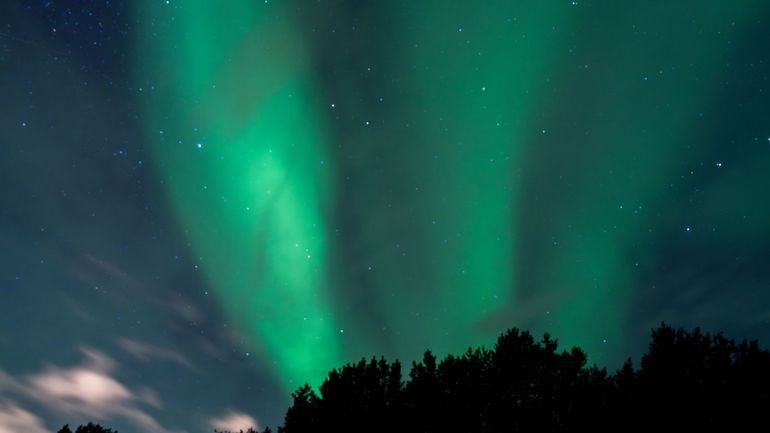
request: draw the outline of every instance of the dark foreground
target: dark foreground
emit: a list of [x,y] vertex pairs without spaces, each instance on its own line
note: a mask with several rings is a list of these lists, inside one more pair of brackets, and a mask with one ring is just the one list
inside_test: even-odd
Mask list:
[[[492,350],[481,348],[439,360],[427,351],[422,361],[413,365],[406,382],[402,377],[400,363],[374,359],[344,366],[331,371],[317,393],[307,384],[296,391],[279,433],[358,432],[380,433],[391,432],[481,433],[486,432],[559,432],[585,431],[596,432],[704,431],[743,432],[770,431],[770,352],[760,349],[756,341],[738,343],[722,336],[701,333],[699,329],[689,332],[662,325],[653,332],[648,351],[642,358],[640,368],[635,369],[629,361],[613,375],[586,363],[586,354],[578,348],[558,353],[556,341],[546,335],[538,342],[527,332],[513,329],[501,335]],[[76,433],[118,433],[97,425],[90,424],[77,428]],[[58,433],[72,433],[66,425]]]

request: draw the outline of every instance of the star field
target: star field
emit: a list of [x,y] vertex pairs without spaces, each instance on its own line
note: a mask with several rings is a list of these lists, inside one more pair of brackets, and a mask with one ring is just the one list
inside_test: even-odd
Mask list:
[[317,386],[330,369],[365,356],[399,358],[407,365],[429,347],[440,356],[488,343],[510,326],[551,333],[563,346],[583,346],[592,361],[613,370],[644,351],[650,329],[661,322],[765,341],[770,337],[770,206],[764,190],[770,185],[770,6],[760,1],[621,4],[613,1],[485,2],[423,0],[370,3],[347,1],[142,1],[9,1],[0,6],[0,431],[13,431],[20,420],[36,433],[93,420],[123,431],[194,432],[280,424],[292,391],[307,381]]

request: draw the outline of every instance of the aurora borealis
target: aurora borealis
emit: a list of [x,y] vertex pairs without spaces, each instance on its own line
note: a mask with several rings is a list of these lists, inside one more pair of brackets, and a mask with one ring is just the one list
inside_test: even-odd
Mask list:
[[[553,334],[563,346],[580,345],[595,363],[615,370],[627,356],[642,353],[649,329],[662,321],[766,341],[770,336],[770,170],[770,5],[762,2],[462,1],[139,1],[133,2],[9,2],[0,7],[0,235],[0,433],[15,419],[33,419],[50,430],[62,424],[104,419],[122,431],[203,431],[223,420],[252,416],[262,425],[280,423],[291,392],[305,381],[317,386],[330,369],[365,356],[399,358],[407,365],[429,348],[442,355],[491,342],[501,331],[514,326]],[[77,388],[81,377],[96,377],[110,393],[102,402],[51,392],[61,380]]]

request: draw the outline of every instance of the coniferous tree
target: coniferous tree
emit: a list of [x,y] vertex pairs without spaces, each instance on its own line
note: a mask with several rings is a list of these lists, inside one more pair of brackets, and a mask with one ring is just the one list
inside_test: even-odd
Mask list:
[[400,365],[387,363],[384,359],[361,362],[332,371],[322,385],[318,396],[306,385],[294,394],[294,404],[289,409],[281,433],[368,431],[372,432],[399,431],[424,433],[454,431],[477,433],[489,432],[646,431],[656,429],[698,431],[770,431],[770,422],[763,412],[770,406],[770,355],[755,342],[736,343],[719,335],[704,334],[698,329],[688,332],[663,325],[653,331],[649,348],[636,371],[630,359],[613,376],[595,366],[587,366],[587,355],[578,348],[559,352],[557,342],[547,334],[537,342],[528,332],[512,329],[501,335],[492,350],[470,349],[461,356],[448,356],[439,362],[429,350],[420,362],[414,362],[406,384],[400,380]]
[[[648,350],[642,357],[639,369],[635,369],[630,359],[613,376],[595,366],[587,366],[587,355],[577,347],[559,352],[557,342],[547,334],[538,342],[526,331],[512,329],[500,335],[492,349],[469,349],[460,356],[449,355],[440,361],[428,350],[420,362],[414,362],[407,382],[402,380],[400,363],[373,358],[332,370],[316,393],[307,383],[292,394],[293,400],[278,433],[347,432],[389,433],[393,431],[423,433],[458,431],[473,433],[590,431],[594,432],[705,431],[753,432],[770,430],[770,418],[765,415],[770,403],[770,352],[760,349],[756,341],[738,343],[719,334],[711,335],[697,328],[689,332],[663,324],[653,331]],[[76,433],[118,433],[90,423],[77,428]],[[58,433],[73,433],[66,424]],[[251,428],[246,433],[258,433]]]
[[[90,422],[86,425],[81,425],[76,429],[75,433],[118,433],[118,430],[113,431],[112,429],[102,427],[101,425]],[[69,427],[66,423],[57,433],[73,433]]]

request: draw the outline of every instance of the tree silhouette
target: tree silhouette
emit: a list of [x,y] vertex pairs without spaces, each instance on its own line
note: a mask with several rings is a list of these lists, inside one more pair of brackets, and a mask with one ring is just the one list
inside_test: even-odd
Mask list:
[[720,335],[703,334],[697,327],[692,333],[674,329],[664,324],[654,331],[648,352],[641,358],[641,369],[637,372],[635,386],[636,398],[626,410],[636,419],[640,428],[650,428],[655,425],[665,424],[675,428],[687,428],[692,430],[721,429],[728,431],[757,431],[770,429],[770,424],[764,412],[770,403],[770,356],[766,350],[760,350],[756,341],[737,343]]
[[[407,382],[402,381],[401,363],[373,358],[332,370],[316,392],[307,383],[295,391],[279,433],[336,432],[405,432],[426,433],[454,431],[471,433],[592,431],[597,432],[710,431],[748,432],[770,431],[770,418],[766,414],[770,404],[770,353],[760,348],[756,341],[738,343],[719,334],[711,335],[697,328],[689,332],[662,324],[652,334],[649,346],[637,371],[629,358],[613,376],[595,366],[587,366],[587,355],[579,348],[559,351],[557,341],[546,334],[537,342],[529,332],[514,328],[500,335],[492,349],[469,349],[460,356],[449,355],[439,361],[432,352],[426,350],[421,361],[413,362]],[[75,433],[118,433],[90,423],[78,428]],[[72,433],[66,424],[58,433]],[[250,428],[246,433],[258,433]]]
[[[118,431],[102,427],[98,424],[94,424],[90,422],[86,425],[81,425],[76,429],[75,433],[118,433]],[[58,433],[72,433],[72,432],[66,423],[59,431]]]
[[[234,432],[226,430],[225,431],[221,431],[214,429],[214,433],[258,433],[258,431],[250,427],[245,431],[241,429],[239,432]],[[264,431],[264,433],[271,433],[271,431],[269,427],[265,427],[267,428]]]
[[[333,430],[346,432],[346,425],[359,431],[362,429],[373,432],[381,432],[390,431],[395,428],[394,421],[399,419],[399,401],[402,389],[400,366],[397,360],[391,365],[383,359],[377,360],[373,358],[369,363],[364,358],[358,364],[348,364],[339,369],[332,370],[319,389],[321,397],[317,396],[307,383],[293,394],[294,403],[287,413],[283,427],[279,428],[279,432],[292,431],[329,431]],[[349,420],[344,424],[339,424],[340,419]]]
[[700,431],[770,431],[770,423],[764,413],[770,405],[770,355],[755,342],[736,343],[719,334],[712,336],[697,329],[689,332],[662,324],[653,331],[648,351],[642,358],[640,370],[635,370],[630,359],[613,376],[595,366],[587,366],[587,355],[579,348],[558,352],[558,343],[547,334],[537,342],[528,332],[512,329],[502,334],[492,349],[470,349],[460,356],[449,355],[440,361],[428,350],[421,361],[413,363],[408,382],[401,384],[399,363],[389,364],[383,359],[359,362],[331,372],[320,388],[319,397],[307,384],[294,393],[294,403],[289,409],[281,433],[372,431],[443,432],[447,431],[482,432],[650,431],[654,429]]

